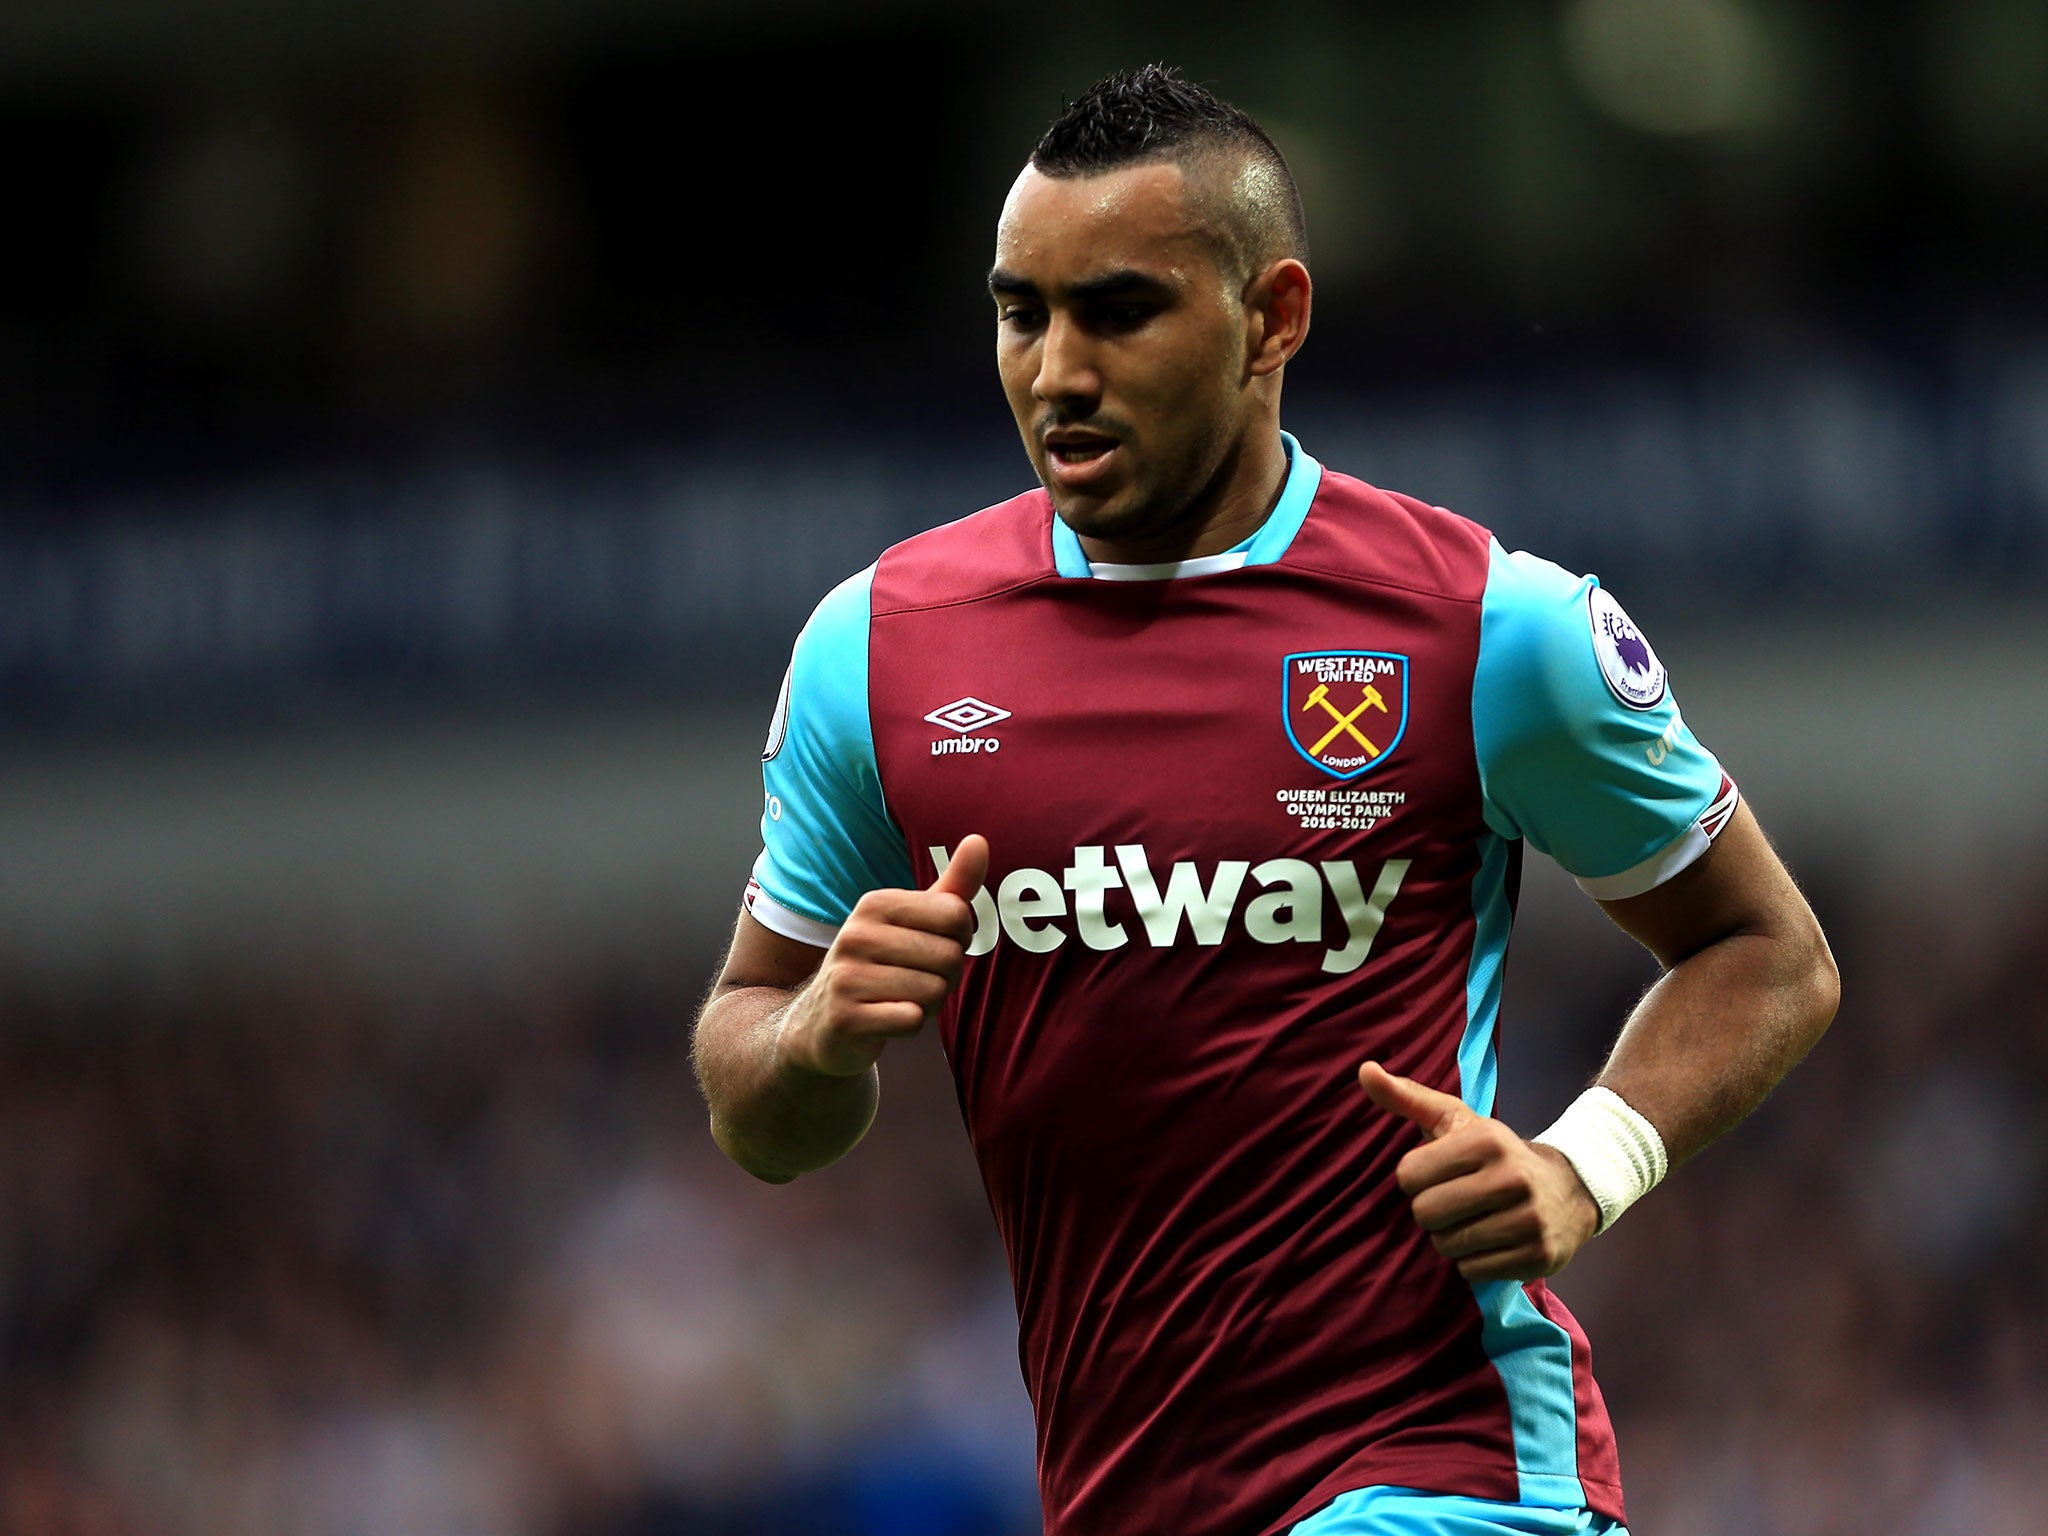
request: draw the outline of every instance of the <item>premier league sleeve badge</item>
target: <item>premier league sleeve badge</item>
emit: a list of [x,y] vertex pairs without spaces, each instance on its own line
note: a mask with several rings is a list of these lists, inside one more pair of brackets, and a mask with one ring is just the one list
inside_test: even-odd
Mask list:
[[1662,702],[1667,692],[1667,671],[1642,633],[1633,623],[1616,599],[1602,587],[1588,588],[1588,613],[1595,653],[1606,685],[1618,701],[1633,710],[1649,710]]

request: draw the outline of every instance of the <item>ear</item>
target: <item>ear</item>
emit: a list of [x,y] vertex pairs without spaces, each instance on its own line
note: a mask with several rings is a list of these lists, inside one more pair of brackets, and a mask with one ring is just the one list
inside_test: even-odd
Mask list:
[[1243,298],[1247,321],[1247,372],[1253,377],[1268,376],[1278,371],[1299,350],[1309,330],[1312,295],[1311,278],[1303,262],[1289,257],[1274,262],[1249,279]]

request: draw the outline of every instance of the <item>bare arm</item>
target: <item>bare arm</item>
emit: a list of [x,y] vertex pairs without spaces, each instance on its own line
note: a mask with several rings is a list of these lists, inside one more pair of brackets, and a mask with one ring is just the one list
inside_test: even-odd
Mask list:
[[[1666,972],[1633,1010],[1598,1080],[1656,1126],[1674,1166],[1738,1123],[1811,1048],[1833,1017],[1839,994],[1837,970],[1817,922],[1744,803],[1705,856],[1666,884],[1641,896],[1601,904],[1614,921],[1654,953]],[[1498,1121],[1478,1116],[1458,1099],[1365,1063],[1360,1081],[1373,1101],[1421,1126],[1428,1140],[1401,1160],[1396,1176],[1433,1243],[1469,1279],[1532,1279],[1558,1272],[1598,1228],[1599,1210],[1562,1152],[1524,1140]]]
[[782,1061],[779,1026],[797,995],[815,975],[828,952],[772,932],[742,910],[722,971],[698,1016],[693,1043],[693,1062],[709,1108],[712,1136],[728,1157],[757,1177],[783,1183],[800,1172],[829,1163],[858,1141],[872,1119],[878,1094],[874,1071],[847,1077],[795,1073]]
[[1634,1009],[1598,1079],[1657,1127],[1674,1167],[1740,1122],[1815,1044],[1834,1016],[1839,998],[1839,974],[1817,921],[1744,802],[1707,855],[1664,885],[1640,896],[1601,904],[1611,918],[1655,955],[1666,972]]
[[882,890],[863,896],[827,950],[776,935],[743,911],[724,965],[697,1020],[692,1052],[717,1143],[740,1167],[764,1180],[780,1183],[833,1162],[858,1142],[872,1121],[878,1099],[877,1059],[888,1041],[920,1031],[956,982],[975,926],[970,902],[987,874],[987,844],[969,836],[937,882],[926,891]]

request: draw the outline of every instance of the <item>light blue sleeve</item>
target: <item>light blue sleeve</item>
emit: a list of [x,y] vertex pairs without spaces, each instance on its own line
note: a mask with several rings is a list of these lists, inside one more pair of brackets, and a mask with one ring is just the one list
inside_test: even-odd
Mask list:
[[1482,605],[1480,647],[1473,689],[1473,722],[1487,822],[1500,836],[1525,838],[1603,900],[1637,895],[1663,882],[1702,854],[1733,811],[1734,790],[1718,763],[1683,721],[1663,668],[1647,641],[1598,582],[1522,552],[1509,554],[1495,541]]
[[797,639],[763,755],[764,805],[761,825],[763,844],[747,891],[746,908],[766,927],[803,942],[826,946],[861,896],[872,889],[909,886],[913,879],[905,841],[885,806],[876,759],[868,694],[870,596],[874,566],[835,587],[819,605]]

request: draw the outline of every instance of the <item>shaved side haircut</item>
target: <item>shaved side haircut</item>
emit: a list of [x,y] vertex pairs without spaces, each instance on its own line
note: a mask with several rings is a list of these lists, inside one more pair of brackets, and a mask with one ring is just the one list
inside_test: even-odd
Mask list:
[[1059,179],[1091,176],[1139,164],[1172,163],[1181,166],[1222,269],[1243,282],[1275,260],[1290,257],[1306,263],[1308,254],[1305,220],[1296,183],[1282,153],[1261,127],[1246,113],[1162,63],[1112,74],[1093,85],[1051,125],[1031,155],[1030,164],[1044,175]]

